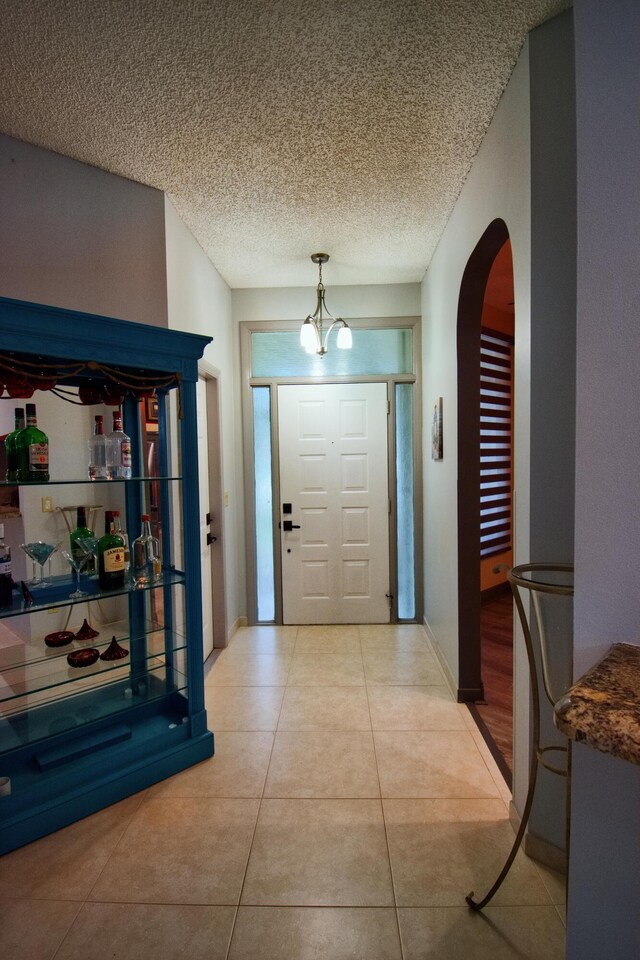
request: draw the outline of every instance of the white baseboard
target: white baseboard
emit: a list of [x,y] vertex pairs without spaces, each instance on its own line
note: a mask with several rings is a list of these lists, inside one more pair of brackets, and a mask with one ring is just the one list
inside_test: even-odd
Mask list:
[[443,672],[446,684],[449,689],[454,700],[457,700],[457,683],[450,670],[449,665],[433,632],[430,627],[426,617],[423,620],[423,624],[434,653]]
[[246,627],[248,623],[247,616],[239,616],[234,622],[231,626],[228,632],[227,639],[227,644],[228,644],[236,632],[242,627]]
[[566,852],[528,830],[524,838],[524,852],[533,859],[541,863],[562,874],[566,874],[567,864]]

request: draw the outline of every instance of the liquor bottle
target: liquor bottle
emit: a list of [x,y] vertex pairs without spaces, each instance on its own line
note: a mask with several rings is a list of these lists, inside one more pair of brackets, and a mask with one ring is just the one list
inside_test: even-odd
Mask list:
[[95,415],[94,434],[88,442],[88,475],[91,480],[111,479],[111,475],[108,463],[108,439],[104,433],[103,420],[103,415]]
[[133,542],[132,549],[133,579],[136,584],[152,583],[160,578],[161,572],[160,544],[158,539],[152,535],[149,515],[142,515],[142,529],[140,537]]
[[24,408],[15,408],[14,413],[14,430],[6,436],[5,440],[6,460],[7,467],[6,472],[6,481],[17,481],[18,457],[16,446],[17,435],[25,428],[25,419]]
[[113,590],[121,588],[124,584],[124,542],[122,537],[115,532],[115,525],[112,511],[105,511],[105,535],[98,541],[98,568],[100,589]]
[[12,593],[13,582],[12,577],[11,548],[4,543],[4,524],[0,524],[0,607],[5,608],[11,606],[13,600]]
[[26,481],[45,482],[49,480],[49,456],[48,439],[45,433],[37,427],[36,405],[32,403],[26,403],[26,427],[18,435],[16,439],[16,448],[18,460],[17,481]]
[[[70,535],[70,551],[73,557],[78,561],[85,560],[87,553],[81,546],[78,541],[88,538],[93,537],[93,531],[87,527],[86,514],[86,510],[84,506],[79,506],[77,509],[77,526]],[[92,555],[84,568],[86,572],[92,573],[94,569],[94,560]]]
[[108,442],[107,452],[108,460],[108,467],[112,479],[130,479],[132,475],[131,458],[131,440],[122,430],[122,416],[120,411],[113,411],[113,429],[107,438]]
[[125,568],[125,580],[129,580],[130,570],[130,551],[128,534],[123,530],[119,511],[111,511],[113,512],[115,532],[123,538],[124,544]]

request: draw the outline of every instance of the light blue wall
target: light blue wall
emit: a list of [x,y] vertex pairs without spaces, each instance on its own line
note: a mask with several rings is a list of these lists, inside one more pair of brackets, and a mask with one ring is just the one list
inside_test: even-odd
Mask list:
[[[637,0],[577,0],[574,7],[577,99],[578,255],[576,515],[575,673],[579,676],[617,641],[640,642],[640,481],[640,383],[638,359],[640,355],[640,10]],[[574,756],[567,957],[571,960],[636,960],[640,955],[640,769],[577,745]]]
[[[530,35],[531,123],[531,444],[530,557],[532,562],[574,562],[576,287],[575,80],[574,76],[572,12],[568,11],[536,28]],[[566,828],[566,780],[541,767],[528,832],[564,851]],[[570,639],[568,635],[565,647],[558,643],[550,652],[560,691],[570,682]],[[566,739],[554,729],[553,713],[545,696],[541,694],[541,730],[543,743],[565,745]],[[560,602],[547,601],[552,624],[571,609]]]

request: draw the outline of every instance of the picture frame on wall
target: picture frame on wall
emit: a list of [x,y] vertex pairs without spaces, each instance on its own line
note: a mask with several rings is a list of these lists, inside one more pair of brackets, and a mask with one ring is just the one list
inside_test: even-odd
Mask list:
[[432,424],[432,460],[443,460],[443,398],[439,397],[434,404]]

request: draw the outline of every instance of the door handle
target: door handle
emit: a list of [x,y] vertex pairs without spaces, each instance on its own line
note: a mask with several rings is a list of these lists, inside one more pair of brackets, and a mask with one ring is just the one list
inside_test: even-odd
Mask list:
[[283,520],[282,525],[284,532],[288,532],[294,529],[301,529],[300,525],[293,524],[291,520]]
[[206,537],[206,541],[207,545],[211,545],[217,541],[217,537],[208,532]]

